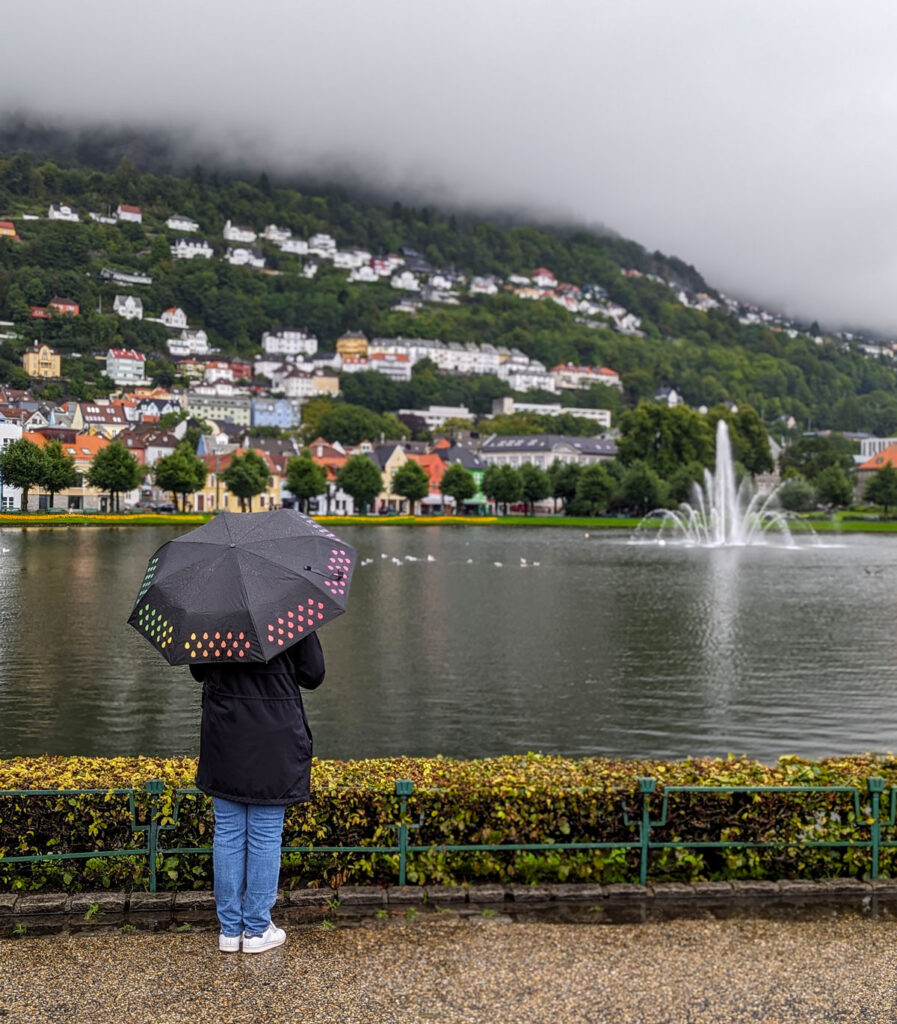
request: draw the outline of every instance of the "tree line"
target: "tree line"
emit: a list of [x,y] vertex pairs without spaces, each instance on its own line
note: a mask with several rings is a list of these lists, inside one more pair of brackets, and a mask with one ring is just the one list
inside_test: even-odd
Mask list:
[[[738,474],[754,477],[775,469],[768,435],[755,409],[717,406],[704,415],[682,406],[672,408],[645,402],[621,416],[617,458],[582,466],[557,460],[546,470],[527,463],[519,467],[489,465],[482,474],[481,492],[501,511],[523,502],[530,513],[540,501],[553,498],[555,510],[572,516],[614,512],[643,515],[655,508],[672,508],[691,498],[694,484],[703,483],[705,470],[715,468],[715,431],[720,420],[726,421]],[[778,496],[784,508],[801,513],[822,504],[830,507],[851,505],[853,498],[854,445],[841,436],[803,436],[779,454],[778,467],[783,483]],[[0,478],[5,484],[23,489],[23,507],[27,507],[29,491],[37,486],[47,492],[52,507],[54,494],[81,483],[73,457],[54,439],[42,447],[24,438],[0,449]],[[206,486],[208,465],[195,451],[201,426],[193,425],[173,453],[158,460],[151,471],[157,486],[171,493],[174,504],[186,510],[189,496]],[[108,493],[110,508],[119,508],[121,495],[139,486],[148,471],[120,441],[114,441],[98,451],[85,478],[90,485]],[[271,471],[263,455],[251,450],[233,455],[219,478],[250,511],[253,498],[267,490]],[[366,454],[349,457],[334,480],[362,509],[371,507],[384,488],[380,470]],[[325,471],[305,452],[286,461],[285,486],[305,509],[311,499],[329,495]],[[306,443],[318,435],[338,442],[330,429],[334,424],[361,432],[372,425],[362,418],[376,415],[367,410],[320,401]],[[408,500],[411,510],[430,493],[429,477],[419,464],[410,459],[392,478],[390,491]],[[458,508],[478,493],[475,475],[457,462],[446,467],[439,492],[454,499]],[[864,490],[865,499],[887,511],[897,505],[897,470],[887,465],[871,476]],[[354,409],[363,416],[359,422],[339,418]],[[375,435],[363,432],[350,446]]]

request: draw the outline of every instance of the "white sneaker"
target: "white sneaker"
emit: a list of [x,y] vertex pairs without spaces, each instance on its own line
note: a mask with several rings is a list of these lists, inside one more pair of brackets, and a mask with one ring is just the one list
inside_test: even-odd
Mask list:
[[243,935],[233,937],[224,935],[223,933],[219,933],[219,950],[222,952],[239,952]]
[[248,936],[244,934],[242,947],[243,953],[260,953],[281,945],[286,941],[286,934],[284,930],[277,927],[271,922],[262,936]]

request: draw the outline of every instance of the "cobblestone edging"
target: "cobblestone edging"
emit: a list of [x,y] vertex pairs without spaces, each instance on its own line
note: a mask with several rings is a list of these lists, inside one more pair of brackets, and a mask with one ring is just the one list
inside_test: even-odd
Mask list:
[[[484,884],[464,886],[343,886],[336,889],[300,889],[281,892],[277,906],[299,920],[369,916],[384,908],[390,914],[413,912],[411,908],[463,915],[481,914],[485,908],[510,914],[528,910],[587,906],[591,911],[641,905],[693,907],[712,902],[756,905],[834,900],[851,902],[869,900],[873,896],[897,902],[897,878],[866,881],[847,878],[822,881],[799,880],[632,884]],[[27,932],[47,933],[73,925],[139,923],[160,926],[174,922],[214,920],[214,898],[211,891],[131,892],[0,894],[0,937]]]

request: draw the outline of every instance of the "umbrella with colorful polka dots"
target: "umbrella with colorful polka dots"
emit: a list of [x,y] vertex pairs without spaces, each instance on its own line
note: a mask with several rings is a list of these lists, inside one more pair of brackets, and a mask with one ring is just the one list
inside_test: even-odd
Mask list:
[[204,525],[162,545],[151,558],[128,622],[172,664],[267,661],[345,611],[350,583],[356,560],[355,550],[313,519],[292,509],[258,513],[221,513]]

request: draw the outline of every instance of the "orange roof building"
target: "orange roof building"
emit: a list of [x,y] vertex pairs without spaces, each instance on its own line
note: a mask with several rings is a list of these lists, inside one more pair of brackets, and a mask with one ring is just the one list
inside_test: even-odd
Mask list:
[[878,471],[887,465],[897,468],[897,442],[885,448],[872,456],[864,462],[857,466],[857,472],[860,473],[866,472],[870,473]]
[[448,464],[437,454],[433,452],[422,454],[407,452],[407,459],[416,462],[426,471],[429,482],[429,490],[431,494],[440,493],[440,484]]
[[[95,455],[110,444],[109,439],[97,434],[79,434],[75,435],[74,441],[61,441],[63,451],[74,459],[75,467],[80,476],[79,482],[73,487],[64,489],[53,496],[53,507],[74,510],[94,510],[107,511],[108,495],[89,485],[86,480],[86,475],[89,471]],[[53,437],[40,432],[23,432],[23,437],[43,448]]]

